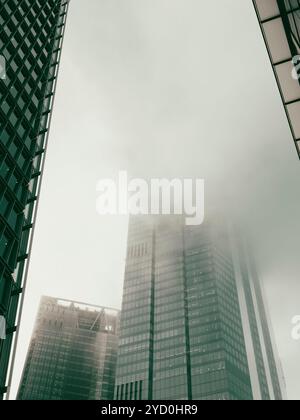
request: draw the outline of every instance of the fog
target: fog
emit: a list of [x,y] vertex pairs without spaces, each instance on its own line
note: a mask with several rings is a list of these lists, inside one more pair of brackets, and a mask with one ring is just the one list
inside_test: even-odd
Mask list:
[[300,399],[300,343],[291,339],[292,317],[300,314],[299,251],[300,224],[299,163],[252,3],[248,0],[205,1],[201,0],[71,0],[42,193],[23,315],[12,393],[13,398],[18,385],[41,294],[119,308],[121,303],[128,217],[99,216],[96,212],[96,185],[99,179],[117,176],[119,171],[126,170],[131,177],[156,178],[195,177],[205,179],[207,207],[212,206],[225,211],[241,223],[253,242],[260,277],[266,290],[273,327],[286,379],[289,398]]

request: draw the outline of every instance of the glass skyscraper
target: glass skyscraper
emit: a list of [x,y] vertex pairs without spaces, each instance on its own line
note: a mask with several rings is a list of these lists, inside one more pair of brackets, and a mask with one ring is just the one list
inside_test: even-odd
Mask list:
[[7,391],[7,375],[9,364],[12,359],[11,351],[15,333],[17,331],[22,304],[22,295],[25,289],[27,268],[39,195],[50,122],[67,13],[69,1],[65,0],[2,0],[0,6],[0,150],[0,311],[0,315],[6,319],[6,340],[0,340],[0,399]]
[[108,400],[113,399],[118,341],[119,311],[75,302],[56,299],[44,296],[41,303],[32,339],[30,345],[20,385],[17,399],[22,400]]
[[252,257],[248,254],[246,245],[231,230],[225,223],[212,219],[200,226],[185,226],[183,219],[172,216],[156,217],[135,217],[130,221],[120,333],[115,393],[115,400],[253,400],[282,399],[280,375],[270,333],[261,290]]
[[253,0],[255,8],[270,58],[283,103],[293,136],[297,151],[300,159],[300,0]]

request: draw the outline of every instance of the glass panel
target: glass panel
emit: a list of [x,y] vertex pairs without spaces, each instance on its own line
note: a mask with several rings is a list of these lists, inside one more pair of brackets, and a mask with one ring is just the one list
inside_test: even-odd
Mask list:
[[265,23],[263,26],[271,54],[273,63],[276,63],[291,58],[291,54],[283,24],[281,18]]
[[277,4],[277,0],[257,0],[255,1],[260,17],[260,19],[263,20],[279,15],[279,9]]
[[293,64],[290,62],[279,65],[279,66],[276,67],[276,71],[278,76],[283,93],[285,102],[289,102],[300,98],[300,87],[299,82],[292,77],[292,72],[294,68]]
[[287,107],[288,111],[291,121],[296,139],[300,139],[300,100],[299,102],[292,104]]

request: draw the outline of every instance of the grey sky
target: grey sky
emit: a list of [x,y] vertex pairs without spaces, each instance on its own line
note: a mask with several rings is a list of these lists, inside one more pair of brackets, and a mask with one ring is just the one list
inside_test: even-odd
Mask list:
[[299,252],[300,223],[299,164],[252,4],[251,0],[87,0],[72,0],[71,3],[42,194],[13,385],[14,393],[17,388],[40,297],[44,294],[120,308],[126,244],[127,217],[99,217],[95,212],[96,184],[100,178],[116,176],[119,170],[127,170],[130,175],[140,177],[205,177],[207,201],[215,206],[224,207],[242,220],[254,242],[259,271],[267,292],[272,320],[285,373],[290,398],[300,399],[300,343],[291,340],[291,318],[300,313]]

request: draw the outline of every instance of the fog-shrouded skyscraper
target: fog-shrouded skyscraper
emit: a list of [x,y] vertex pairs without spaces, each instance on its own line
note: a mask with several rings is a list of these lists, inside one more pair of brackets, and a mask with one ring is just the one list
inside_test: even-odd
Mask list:
[[253,0],[255,8],[272,65],[286,113],[292,132],[297,151],[300,159],[300,0]]
[[7,376],[9,364],[12,363],[12,346],[19,322],[26,281],[27,266],[30,252],[45,156],[57,77],[69,0],[2,0],[0,6],[0,185],[0,314],[6,321],[6,340],[0,340],[0,399],[7,391]]
[[185,226],[184,219],[173,216],[150,217],[138,216],[130,220],[120,334],[115,392],[115,400],[253,400],[282,399],[281,378],[269,328],[261,289],[252,256],[248,255],[247,246],[226,223],[215,218],[209,219],[201,226]]
[[119,311],[117,310],[48,297],[44,297],[41,302],[35,327],[28,353],[17,397],[18,400],[108,400],[113,399],[114,391],[117,352],[118,344]]

